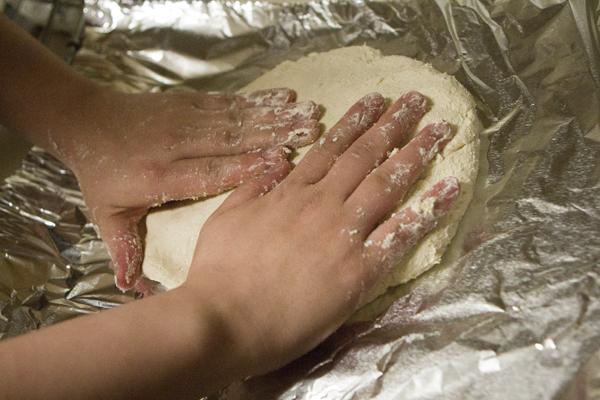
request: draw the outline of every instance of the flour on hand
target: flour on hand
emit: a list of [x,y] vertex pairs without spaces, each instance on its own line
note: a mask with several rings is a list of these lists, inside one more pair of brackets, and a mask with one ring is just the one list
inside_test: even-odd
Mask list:
[[[311,100],[325,107],[325,113],[321,121],[327,129],[333,126],[351,105],[367,93],[378,92],[393,101],[408,91],[417,90],[429,98],[431,109],[423,118],[413,134],[429,123],[445,120],[454,126],[456,134],[439,155],[435,157],[402,206],[418,206],[418,200],[431,185],[447,176],[455,176],[461,184],[461,193],[449,215],[429,234],[415,248],[372,293],[369,300],[373,300],[391,286],[400,284],[416,277],[438,263],[452,238],[472,196],[478,165],[480,123],[476,117],[475,104],[468,92],[451,76],[444,74],[419,61],[400,56],[383,56],[375,49],[357,46],[338,49],[324,53],[312,54],[293,62],[286,61],[257,79],[240,91],[245,93],[273,87],[289,87],[297,92],[299,102]],[[147,230],[145,255],[143,263],[144,274],[151,279],[161,282],[168,290],[181,285],[186,278],[200,228],[229,194],[224,194],[196,202],[186,202],[181,206],[169,206],[153,210],[146,219]],[[294,162],[298,162],[308,150],[309,146],[299,150]],[[361,319],[369,318],[368,306],[360,312]],[[398,180],[402,179],[403,171],[398,171]],[[314,145],[322,145],[323,138]]]

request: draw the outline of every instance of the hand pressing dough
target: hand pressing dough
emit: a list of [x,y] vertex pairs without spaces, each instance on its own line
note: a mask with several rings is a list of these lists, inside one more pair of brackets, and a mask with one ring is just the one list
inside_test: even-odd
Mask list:
[[[311,100],[324,106],[325,113],[321,121],[327,130],[333,126],[351,105],[366,94],[375,91],[392,100],[411,90],[419,91],[428,97],[431,103],[431,109],[421,121],[413,134],[431,122],[446,120],[456,127],[456,135],[440,154],[433,161],[407,198],[405,204],[414,203],[427,188],[446,176],[456,176],[461,183],[461,194],[449,216],[414,249],[372,293],[370,300],[385,292],[386,288],[411,280],[438,263],[452,238],[472,196],[478,165],[479,134],[481,127],[475,112],[475,103],[467,91],[452,77],[442,73],[419,61],[401,56],[382,56],[378,50],[359,46],[338,49],[323,53],[311,54],[295,62],[286,61],[240,90],[245,92],[274,87],[288,87],[297,91],[298,101]],[[200,229],[210,215],[228,197],[226,193],[218,196],[177,207],[169,206],[152,211],[146,219],[147,231],[145,257],[143,263],[143,271],[146,276],[161,283],[168,289],[179,286],[185,280]],[[294,162],[298,163],[310,146],[299,150]],[[360,313],[362,319],[369,316],[368,308]]]

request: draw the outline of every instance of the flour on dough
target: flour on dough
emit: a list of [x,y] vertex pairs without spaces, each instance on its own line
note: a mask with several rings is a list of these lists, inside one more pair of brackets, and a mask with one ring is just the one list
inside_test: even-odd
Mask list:
[[[290,87],[298,93],[298,101],[311,100],[324,106],[326,111],[321,121],[327,129],[334,125],[350,106],[365,94],[376,91],[393,100],[414,89],[429,97],[431,109],[422,120],[415,131],[432,122],[446,120],[458,128],[455,137],[435,159],[407,199],[405,204],[413,203],[432,184],[447,176],[457,176],[461,185],[461,195],[448,217],[418,245],[408,258],[401,262],[372,294],[371,300],[383,293],[387,287],[405,282],[418,276],[438,263],[456,231],[458,224],[470,201],[478,168],[479,133],[481,126],[476,116],[474,101],[466,90],[452,77],[436,70],[429,65],[403,56],[382,56],[378,50],[363,46],[340,48],[329,52],[311,54],[294,62],[286,61],[257,79],[240,91],[245,92],[274,87]],[[226,193],[215,197],[178,207],[161,208],[151,212],[146,221],[147,229],[145,257],[143,263],[143,271],[149,278],[160,282],[169,289],[179,286],[185,280],[200,229],[209,216],[227,197]],[[310,146],[300,149],[294,163],[298,162]]]

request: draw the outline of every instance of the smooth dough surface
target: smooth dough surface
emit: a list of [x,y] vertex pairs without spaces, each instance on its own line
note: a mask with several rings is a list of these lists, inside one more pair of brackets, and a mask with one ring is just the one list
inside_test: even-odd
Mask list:
[[[298,93],[298,101],[311,100],[324,106],[325,113],[321,121],[327,129],[334,125],[351,105],[364,95],[375,91],[392,100],[411,90],[417,90],[429,98],[432,108],[421,121],[415,131],[432,122],[445,120],[457,127],[456,135],[440,154],[435,158],[424,175],[407,198],[405,204],[413,203],[431,185],[446,176],[456,176],[461,183],[461,195],[449,216],[413,250],[411,254],[372,293],[371,300],[383,293],[387,287],[400,284],[416,277],[438,263],[452,238],[472,196],[478,165],[480,123],[477,118],[473,98],[453,77],[442,73],[419,61],[401,56],[382,56],[378,50],[363,46],[357,46],[338,49],[323,53],[314,53],[293,62],[286,61],[257,79],[240,91],[244,92],[273,87],[290,87]],[[146,276],[162,283],[168,290],[178,286],[185,280],[200,229],[206,220],[229,194],[225,194],[179,207],[169,207],[152,211],[146,220],[147,230],[145,256],[143,263],[143,270]],[[300,149],[294,163],[298,162],[310,146]],[[361,311],[361,320],[369,316],[368,309]]]

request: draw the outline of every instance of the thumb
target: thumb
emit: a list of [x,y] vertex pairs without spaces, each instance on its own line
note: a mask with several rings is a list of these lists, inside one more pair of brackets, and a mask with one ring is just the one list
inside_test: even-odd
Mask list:
[[134,215],[136,216],[120,214],[112,215],[98,220],[98,225],[101,237],[106,245],[112,261],[112,265],[115,275],[115,281],[116,285],[120,290],[125,291],[134,288],[142,276],[141,267],[143,252],[143,248],[138,228],[138,224],[142,215]]

